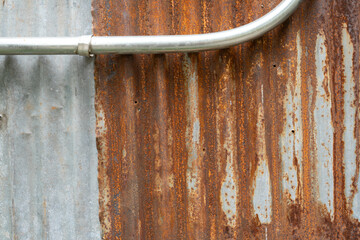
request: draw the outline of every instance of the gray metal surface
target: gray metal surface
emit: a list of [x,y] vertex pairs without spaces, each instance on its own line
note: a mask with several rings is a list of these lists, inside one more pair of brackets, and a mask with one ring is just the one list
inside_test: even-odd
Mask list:
[[[100,239],[98,212],[97,155],[95,137],[95,130],[93,60],[75,56],[57,56],[53,57],[35,56],[1,56],[0,61],[0,231],[0,239]],[[75,0],[64,1],[52,0],[43,1],[8,0],[0,2],[0,35],[8,37],[25,36],[29,37],[42,36],[72,36],[76,34],[91,34],[91,2],[86,0],[79,1]]]
[[89,41],[83,41],[86,37],[39,38],[0,38],[0,54],[9,55],[29,55],[66,54],[76,54],[88,56],[89,52],[93,54],[122,54],[145,53],[193,52],[208,50],[224,49],[247,41],[256,39],[277,26],[283,22],[295,11],[302,0],[283,0],[278,6],[268,13],[252,22],[242,26],[229,30],[212,33],[201,34],[181,35],[145,36],[110,36],[106,37],[102,36],[89,38]]

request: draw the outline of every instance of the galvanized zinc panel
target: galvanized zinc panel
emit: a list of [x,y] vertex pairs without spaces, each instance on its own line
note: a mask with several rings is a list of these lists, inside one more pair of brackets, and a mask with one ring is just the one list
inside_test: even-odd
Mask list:
[[[0,239],[100,239],[100,226],[98,218],[97,155],[95,137],[93,61],[86,58],[74,56],[0,56],[0,63]],[[0,36],[75,36],[83,34],[91,34],[91,2],[78,0],[64,1],[50,0],[46,1],[5,0],[0,2]]]
[[[99,154],[100,219],[105,239],[331,239],[360,239],[359,146],[359,1],[323,0],[304,0],[299,10],[284,24],[260,39],[231,49],[191,54],[97,56],[95,68],[97,129],[97,143]],[[258,18],[274,7],[280,1],[238,0],[150,0],[93,0],[94,34],[99,35],[190,34],[230,29]]]

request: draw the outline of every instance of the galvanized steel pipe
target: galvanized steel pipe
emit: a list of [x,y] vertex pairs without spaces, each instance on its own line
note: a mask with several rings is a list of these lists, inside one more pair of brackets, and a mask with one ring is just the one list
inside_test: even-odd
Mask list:
[[295,11],[302,0],[283,0],[277,7],[262,17],[250,23],[230,30],[212,33],[188,35],[169,35],[147,36],[92,36],[70,37],[22,37],[16,38],[6,37],[0,38],[0,55],[65,55],[76,54],[84,56],[91,56],[94,54],[124,54],[147,53],[194,52],[227,48],[259,37],[271,30],[283,22]]

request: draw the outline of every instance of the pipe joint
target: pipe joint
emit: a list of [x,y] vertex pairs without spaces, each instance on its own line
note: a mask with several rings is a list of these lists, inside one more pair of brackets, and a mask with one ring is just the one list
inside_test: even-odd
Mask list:
[[92,35],[85,35],[80,37],[79,36],[79,40],[77,49],[76,53],[81,56],[89,57],[93,57],[95,55],[91,53],[91,45]]

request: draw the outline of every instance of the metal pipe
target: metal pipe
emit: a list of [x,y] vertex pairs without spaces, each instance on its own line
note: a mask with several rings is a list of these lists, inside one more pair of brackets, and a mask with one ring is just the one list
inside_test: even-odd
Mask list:
[[110,37],[98,36],[64,37],[8,38],[0,38],[0,55],[44,55],[67,54],[76,54],[84,56],[91,56],[94,54],[124,54],[147,53],[194,52],[227,48],[259,37],[271,30],[283,22],[295,11],[302,0],[283,0],[277,7],[262,17],[250,23],[230,30],[212,33],[188,35],[169,35],[147,36],[108,36]]

